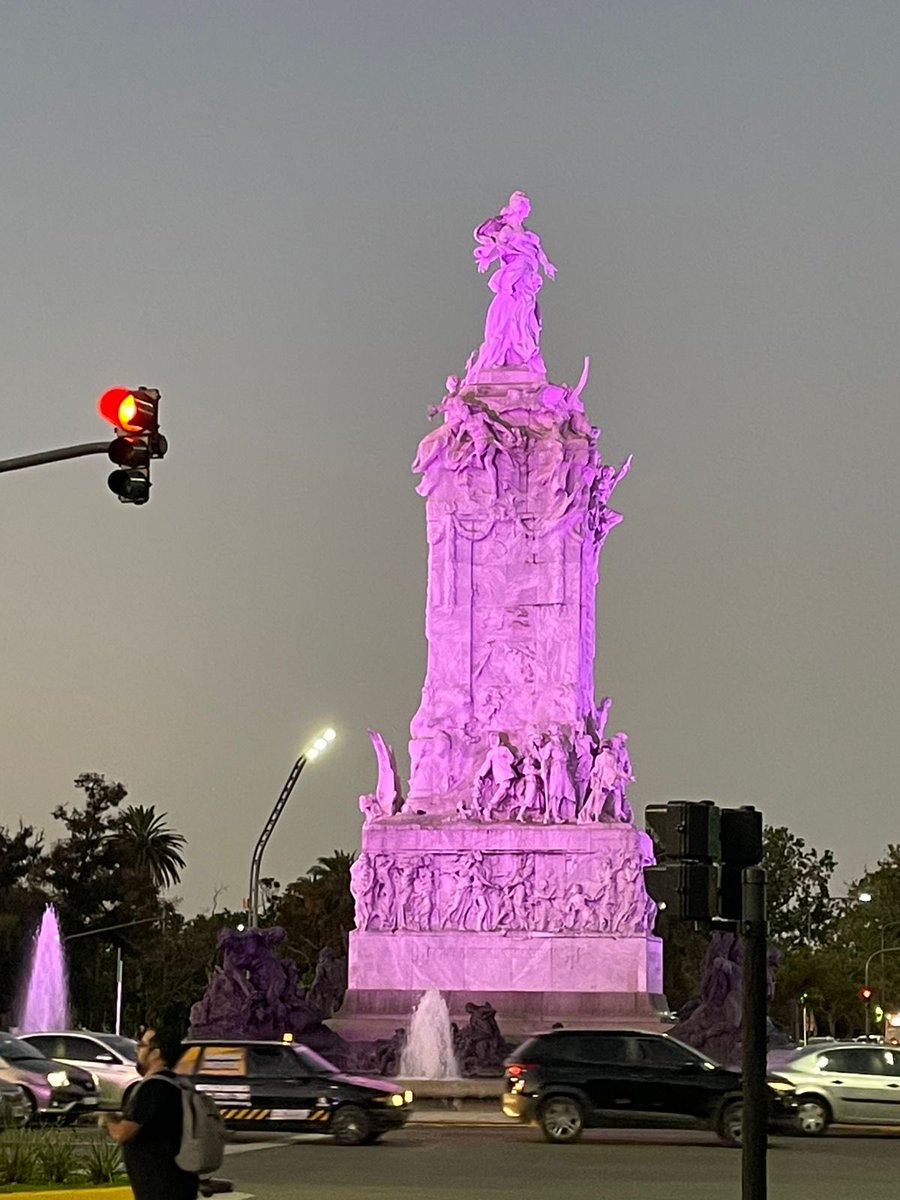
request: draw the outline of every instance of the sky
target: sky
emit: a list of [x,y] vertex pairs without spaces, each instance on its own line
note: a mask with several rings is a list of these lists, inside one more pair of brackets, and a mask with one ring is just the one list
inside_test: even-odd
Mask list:
[[332,751],[305,771],[267,850],[262,873],[290,882],[331,850],[359,848],[359,793],[373,789],[377,770],[365,729],[373,725],[396,747],[401,771],[424,673],[425,511],[409,467],[445,383],[480,342],[489,292],[472,259],[472,230],[520,187],[533,199],[531,222],[559,274],[542,292],[544,358],[555,381],[575,383],[589,354],[588,415],[602,427],[605,460],[635,459],[615,498],[625,519],[605,544],[598,600],[597,694],[614,697],[610,728],[629,731],[635,810],[676,797],[749,805],[838,857],[837,893],[897,839],[897,721],[900,702],[898,487],[900,344],[900,7],[890,2],[626,0],[153,0],[10,0],[0,7],[0,257],[3,263],[0,452],[5,458],[105,437],[95,398],[111,385],[158,387],[169,456],[154,467],[151,503],[122,506],[108,490],[103,456],[3,474],[0,531],[0,825],[27,821],[58,837],[51,809],[79,798],[71,782],[84,771],[123,781],[134,804],[154,805],[190,840],[180,888],[185,913],[243,903],[253,845],[298,753],[324,724],[339,732]]

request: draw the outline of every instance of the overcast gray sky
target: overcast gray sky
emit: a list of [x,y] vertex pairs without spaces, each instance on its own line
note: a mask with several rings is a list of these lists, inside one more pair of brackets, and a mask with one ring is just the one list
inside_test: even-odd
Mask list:
[[615,697],[611,726],[630,732],[636,809],[673,797],[711,797],[726,805],[752,804],[840,859],[838,889],[897,838],[898,506],[900,6],[887,3],[438,0],[152,0],[100,2],[9,0],[0,7],[2,456],[103,437],[95,396],[112,384],[158,386],[170,448],[146,508],[122,507],[107,490],[101,457],[3,475],[0,596],[0,824],[24,819],[55,832],[49,813],[84,770],[123,780],[134,803],[155,804],[190,840],[185,911],[243,900],[252,846],[299,749],[324,722],[340,731],[332,754],[306,771],[267,853],[263,872],[292,880],[323,853],[359,846],[358,795],[375,781],[367,724],[396,744],[402,765],[424,670],[425,520],[408,467],[449,372],[459,372],[481,336],[489,292],[473,266],[471,231],[519,187],[532,195],[534,226],[559,274],[543,291],[545,360],[556,381],[576,382],[585,353],[593,359],[586,402],[610,462],[634,452],[634,469],[615,497],[626,519],[606,544],[598,602],[598,693]]

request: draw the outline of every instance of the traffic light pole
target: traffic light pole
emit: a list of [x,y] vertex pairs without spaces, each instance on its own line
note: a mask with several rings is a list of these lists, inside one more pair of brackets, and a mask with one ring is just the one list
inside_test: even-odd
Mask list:
[[758,867],[750,867],[743,870],[743,918],[741,924],[742,974],[742,1065],[743,1087],[742,1170],[742,1200],[767,1200],[767,1180],[768,1089],[766,1083],[767,1017],[767,959],[766,872]]
[[107,440],[102,442],[80,444],[9,459],[0,460],[0,473],[19,470],[34,466],[43,465],[94,454],[107,454],[111,443]]

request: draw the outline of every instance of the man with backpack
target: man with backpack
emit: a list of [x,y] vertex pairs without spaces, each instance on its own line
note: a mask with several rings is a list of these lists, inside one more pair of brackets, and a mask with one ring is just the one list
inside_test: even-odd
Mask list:
[[136,1200],[197,1200],[201,1174],[214,1170],[221,1162],[224,1145],[224,1133],[214,1105],[208,1098],[196,1092],[188,1081],[176,1075],[173,1069],[181,1054],[181,1038],[170,1029],[146,1027],[137,1044],[137,1069],[144,1079],[134,1090],[123,1116],[108,1116],[104,1123],[112,1139],[122,1146],[125,1166]]

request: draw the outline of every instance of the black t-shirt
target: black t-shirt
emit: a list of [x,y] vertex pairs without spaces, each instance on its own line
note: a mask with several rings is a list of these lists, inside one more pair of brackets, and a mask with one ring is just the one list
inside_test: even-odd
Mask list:
[[145,1079],[135,1090],[124,1116],[140,1126],[134,1137],[123,1145],[123,1158],[136,1200],[195,1200],[198,1194],[199,1176],[181,1170],[174,1161],[180,1147],[182,1132],[182,1099],[180,1087],[168,1081],[177,1079],[171,1071],[164,1071]]

